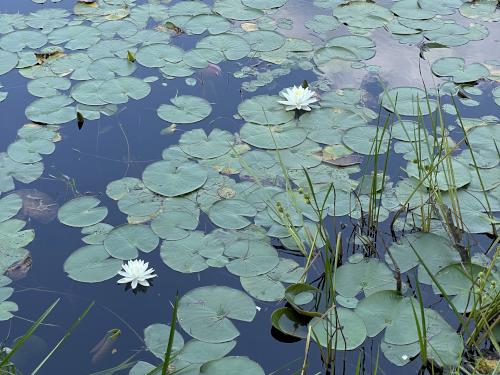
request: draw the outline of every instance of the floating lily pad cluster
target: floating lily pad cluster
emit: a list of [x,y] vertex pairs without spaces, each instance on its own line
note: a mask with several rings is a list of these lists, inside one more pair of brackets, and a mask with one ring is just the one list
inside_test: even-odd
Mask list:
[[[376,190],[379,223],[404,209],[406,213],[394,223],[397,229],[421,229],[421,210],[429,208],[429,190],[441,192],[444,205],[452,206],[458,197],[463,222],[455,223],[469,233],[492,233],[499,220],[491,214],[500,211],[498,160],[498,118],[460,119],[469,149],[457,149],[448,163],[432,164],[437,142],[415,117],[436,114],[442,95],[483,93],[474,83],[493,77],[488,65],[451,56],[432,61],[432,72],[443,81],[437,90],[424,90],[418,87],[389,87],[378,97],[380,105],[398,119],[386,126],[376,125],[378,114],[364,105],[364,90],[352,88],[333,90],[329,80],[321,76],[311,87],[323,92],[311,113],[286,112],[277,95],[259,94],[242,100],[234,116],[242,121],[240,129],[229,131],[207,126],[216,103],[180,92],[168,95],[156,111],[161,120],[186,127],[177,144],[162,150],[162,159],[145,167],[141,176],[110,181],[105,192],[127,219],[118,227],[104,222],[109,210],[94,196],[81,196],[65,203],[57,212],[60,223],[81,229],[84,246],[70,254],[63,266],[70,279],[91,284],[115,278],[123,262],[157,250],[166,266],[179,273],[198,273],[210,268],[224,268],[239,279],[245,292],[222,286],[199,287],[183,295],[179,304],[179,325],[192,339],[186,343],[179,332],[175,332],[173,370],[191,374],[264,374],[259,365],[246,357],[228,356],[240,332],[233,321],[252,322],[256,312],[254,299],[271,303],[285,299],[289,305],[274,311],[273,326],[288,335],[305,338],[309,328],[321,346],[332,340],[337,350],[354,350],[371,337],[382,335],[382,352],[395,365],[404,365],[420,353],[413,309],[417,302],[397,290],[396,269],[405,274],[415,269],[421,282],[441,294],[428,272],[436,278],[461,312],[470,312],[469,294],[481,294],[474,282],[486,265],[478,257],[464,264],[450,241],[436,233],[413,233],[390,245],[391,255],[379,260],[355,255],[336,270],[336,307],[325,312],[309,308],[322,292],[307,284],[305,267],[277,251],[280,247],[295,252],[314,243],[319,249],[325,245],[318,234],[318,222],[328,217],[364,218]],[[253,78],[241,84],[244,91],[254,92],[297,69],[320,74],[345,61],[353,69],[369,69],[365,64],[377,54],[374,32],[389,32],[399,43],[422,44],[421,50],[459,46],[488,37],[488,28],[477,22],[464,26],[454,18],[457,13],[476,22],[499,21],[496,3],[488,0],[471,3],[459,1],[398,0],[388,6],[360,1],[314,0],[314,4],[330,11],[306,20],[303,26],[312,33],[306,39],[288,36],[292,21],[275,17],[288,0],[214,0],[212,7],[201,1],[150,2],[139,5],[133,0],[78,1],[72,12],[54,8],[40,9],[28,15],[0,13],[0,76],[14,70],[28,79],[27,90],[34,98],[24,112],[32,123],[20,128],[15,139],[0,156],[0,193],[15,190],[15,181],[28,184],[43,175],[43,156],[54,153],[60,125],[77,120],[95,120],[116,113],[121,105],[148,97],[158,76],[142,78],[145,69],[167,80],[189,77],[186,83],[197,83],[194,74],[222,70],[217,64],[231,67],[234,78]],[[0,198],[0,246],[2,275],[10,265],[30,254],[23,248],[33,240],[34,231],[24,229],[25,221],[14,218],[22,208],[22,198],[13,194]],[[424,308],[431,359],[444,366],[456,365],[464,342],[436,311]],[[406,177],[394,182],[380,170],[362,174],[359,163],[393,151],[403,156]],[[162,361],[170,327],[155,323],[144,330],[145,347]],[[0,278],[0,320],[10,319],[18,306],[7,300],[12,293],[7,276]],[[149,373],[156,365],[140,361],[129,372],[136,375]],[[186,51],[176,39],[181,33],[195,42]],[[487,281],[500,280],[496,267]],[[491,94],[498,105],[500,94],[496,87]],[[0,101],[8,100],[7,93],[1,92]],[[426,269],[419,258],[429,261]]]

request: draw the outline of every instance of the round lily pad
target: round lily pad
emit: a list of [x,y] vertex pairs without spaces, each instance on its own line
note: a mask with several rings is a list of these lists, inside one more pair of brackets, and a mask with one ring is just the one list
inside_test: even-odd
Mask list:
[[372,126],[362,126],[349,129],[342,138],[343,143],[352,150],[361,154],[368,155],[381,154],[386,153],[390,143],[390,138],[389,131],[390,130]]
[[204,99],[199,97],[189,96],[178,96],[171,99],[171,105],[163,104],[158,108],[158,116],[162,119],[169,122],[182,124],[193,123],[200,121],[209,116],[212,110],[210,103]]
[[169,161],[159,161],[148,166],[143,173],[143,181],[147,188],[159,194],[169,197],[184,195],[198,189],[204,184],[207,179],[207,170],[196,163],[191,162],[177,163],[173,163]]
[[71,279],[81,282],[93,283],[107,280],[114,277],[122,267],[122,261],[117,259],[110,258],[103,245],[89,245],[81,248],[70,255],[66,260],[64,264],[64,270]]
[[282,105],[277,102],[282,99],[278,96],[272,96],[262,95],[260,96],[255,96],[249,99],[244,100],[238,107],[238,112],[242,118],[248,122],[264,125],[273,125],[282,124],[288,122],[294,118],[294,114],[293,111],[285,111]]
[[247,217],[253,217],[257,214],[257,210],[250,204],[243,200],[231,199],[226,200],[221,200],[212,205],[208,213],[210,220],[216,225],[225,229],[241,229],[251,224]]
[[132,224],[128,224],[115,228],[109,232],[104,240],[104,246],[106,250],[112,257],[124,260],[128,260],[137,258],[139,254],[139,250],[143,252],[151,252],[158,246],[159,240],[155,233],[151,230],[149,226]]
[[389,111],[396,113],[399,115],[416,116],[420,114],[425,115],[435,111],[437,107],[437,102],[433,99],[429,99],[423,90],[413,87],[397,87],[381,94],[382,106]]
[[96,224],[104,219],[107,215],[108,211],[106,207],[98,207],[100,201],[96,198],[89,196],[84,196],[73,199],[61,206],[58,212],[58,218],[60,222],[66,225],[74,227],[84,227]]
[[200,375],[215,375],[219,374],[234,375],[264,375],[265,373],[259,364],[249,358],[240,356],[232,356],[226,357],[205,363],[200,369]]
[[179,323],[186,333],[195,338],[201,341],[212,343],[217,343],[230,341],[239,336],[239,332],[230,319],[240,320],[248,322],[252,321],[256,313],[256,307],[252,299],[244,293],[238,290],[222,286],[207,286],[192,290],[184,295],[179,301],[178,314]]
[[317,317],[313,318],[309,324],[314,335],[312,335],[322,347],[332,347],[336,350],[352,350],[363,344],[367,336],[366,328],[362,319],[353,311],[343,308],[330,309],[332,310],[322,318]]

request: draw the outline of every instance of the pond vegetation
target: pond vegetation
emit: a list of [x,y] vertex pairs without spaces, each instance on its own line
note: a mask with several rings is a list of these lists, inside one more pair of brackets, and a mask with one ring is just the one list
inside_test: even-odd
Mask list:
[[[0,162],[0,326],[5,334],[0,353],[0,367],[5,374],[53,374],[63,365],[75,374],[186,375],[228,375],[368,373],[491,374],[500,373],[500,247],[498,233],[500,226],[500,124],[497,115],[500,104],[499,5],[498,0],[402,0],[394,1],[292,0],[25,0],[0,7],[0,75],[6,80],[0,96],[4,134]],[[67,249],[57,255],[36,243],[46,230],[52,245]],[[39,272],[58,278],[42,287],[30,275],[40,264]],[[75,343],[84,337],[96,342],[83,353]],[[272,354],[277,346],[293,345],[294,349],[284,356]],[[28,295],[39,303],[18,304],[16,296]],[[104,314],[112,320],[107,330],[98,325]],[[63,303],[81,298],[77,312]],[[59,308],[65,324],[50,319]],[[74,158],[87,160],[71,169]],[[116,151],[118,138],[127,148]],[[133,159],[139,155],[153,155],[148,160]],[[131,130],[136,117],[140,126]]]

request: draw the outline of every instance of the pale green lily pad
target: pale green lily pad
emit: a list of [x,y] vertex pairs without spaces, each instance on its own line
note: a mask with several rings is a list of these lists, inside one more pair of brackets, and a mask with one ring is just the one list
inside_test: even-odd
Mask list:
[[114,258],[125,260],[134,259],[138,257],[140,251],[148,253],[154,250],[159,245],[159,239],[149,226],[132,224],[127,224],[116,228],[115,228],[108,233],[104,241],[104,246],[107,252]]
[[3,50],[13,52],[18,52],[23,50],[24,48],[37,49],[41,47],[47,43],[47,36],[41,32],[30,30],[19,30],[5,35],[0,38],[0,46]]
[[167,161],[159,161],[148,166],[143,173],[143,181],[147,188],[159,194],[169,197],[184,195],[198,189],[204,184],[207,179],[207,170],[196,163],[190,162],[178,163],[174,163]]
[[157,44],[151,44],[141,48],[137,52],[135,56],[138,63],[144,66],[149,67],[162,67],[166,65],[166,63],[177,63],[181,61],[184,51],[178,47],[162,43]]
[[389,111],[396,113],[399,115],[416,116],[420,113],[423,115],[427,115],[435,111],[437,107],[437,102],[433,99],[429,99],[426,95],[425,91],[414,87],[397,87],[381,94],[382,106]]
[[32,242],[35,236],[34,229],[22,230],[25,226],[26,222],[16,219],[11,219],[6,221],[0,222],[0,249],[19,249],[27,245]]
[[203,129],[196,129],[182,134],[182,135],[179,141],[179,147],[187,154],[194,157],[202,159],[209,159],[218,157],[230,151],[234,142],[233,135],[227,131],[221,130],[216,128],[212,130],[208,136]]
[[349,61],[356,61],[367,60],[371,58],[375,55],[374,42],[369,38],[363,36],[351,35],[335,37],[324,45],[326,46],[317,50],[314,55],[314,60],[316,64],[320,66],[324,64],[327,64],[337,59]]
[[272,51],[277,49],[283,46],[285,42],[284,37],[274,31],[260,30],[244,33],[244,37],[251,47],[253,51],[266,52]]
[[70,278],[76,281],[83,282],[92,283],[104,281],[113,278],[120,270],[122,266],[122,261],[117,259],[110,258],[103,245],[87,245],[72,253],[66,260],[64,264],[64,270]]
[[208,215],[211,221],[218,226],[225,229],[241,229],[251,224],[248,217],[253,217],[257,214],[257,210],[250,204],[242,200],[231,199],[227,200],[221,200],[212,205],[209,210]]
[[462,83],[473,82],[489,76],[490,72],[483,64],[477,63],[466,65],[464,59],[455,57],[448,57],[436,60],[432,65],[432,72],[438,76],[451,76],[455,83]]
[[39,162],[30,164],[24,164],[13,161],[6,153],[0,153],[0,192],[6,192],[14,189],[14,179],[23,183],[30,183],[38,179],[42,174],[44,170],[43,164]]
[[199,223],[199,219],[200,211],[195,202],[188,199],[180,198],[173,198],[165,201],[165,207],[161,213],[152,220],[151,225],[152,230],[161,238],[171,241],[180,240],[190,235],[190,231],[196,229]]
[[[393,243],[390,247],[391,253],[395,261],[401,272],[406,272],[418,265],[419,265],[419,281],[426,284],[431,284],[432,280],[423,266],[419,264],[418,258],[415,254],[415,251],[424,261],[426,266],[430,271],[434,275],[441,269],[460,260],[460,256],[449,240],[445,238],[432,233],[415,233],[404,236],[399,243]],[[388,264],[392,264],[390,257],[386,254],[386,260]]]
[[238,112],[242,118],[248,122],[264,125],[274,125],[286,123],[293,119],[294,115],[293,111],[285,111],[282,105],[277,101],[282,100],[282,97],[262,95],[260,96],[255,96],[242,102],[238,107]]
[[238,241],[231,245],[229,245],[223,254],[231,260],[226,266],[229,272],[238,276],[247,277],[257,276],[268,272],[278,265],[279,259],[276,250],[272,246],[265,242],[259,241]]
[[[365,341],[367,333],[363,320],[353,311],[343,308],[337,308],[331,310],[324,318],[314,317],[309,324],[313,333],[314,340],[324,347],[332,347],[336,350],[351,350],[356,348],[361,345]],[[340,325],[341,328],[335,328]],[[331,345],[327,345],[330,341]]]
[[265,373],[258,363],[246,357],[238,356],[226,357],[205,363],[200,369],[200,375],[216,375],[220,374],[231,375],[265,375]]
[[279,301],[285,297],[285,288],[283,283],[297,283],[302,276],[304,269],[296,262],[290,259],[280,258],[277,266],[270,271],[264,274],[251,277],[241,277],[240,280],[243,288],[253,297],[259,300],[266,301]]
[[90,76],[95,79],[100,80],[109,80],[114,78],[118,76],[124,77],[133,74],[136,69],[136,65],[128,60],[123,58],[113,57],[105,57],[100,59],[96,60],[89,65],[87,70]]
[[389,130],[380,127],[368,126],[363,126],[361,127],[355,127],[348,130],[342,138],[343,143],[352,150],[361,154],[368,155],[381,154],[386,153],[390,143],[390,137]]
[[98,207],[100,200],[90,196],[84,196],[73,199],[61,206],[58,212],[58,218],[60,222],[66,225],[74,227],[84,227],[96,224],[103,220],[107,215],[108,211],[106,207]]
[[101,33],[97,28],[85,25],[69,25],[55,30],[49,34],[49,41],[54,44],[64,44],[65,48],[72,50],[84,50],[96,44],[101,39]]
[[2,50],[0,50],[0,75],[6,74],[14,68],[15,68],[18,63],[18,56],[14,53]]
[[98,89],[98,95],[100,100],[110,104],[122,104],[127,102],[131,98],[137,100],[142,99],[150,94],[151,88],[149,84],[138,78],[132,77],[121,77],[119,78],[112,79],[102,82]]
[[59,90],[63,91],[68,90],[71,86],[71,81],[66,78],[60,77],[43,77],[38,79],[30,81],[27,85],[27,89],[32,95],[40,97],[46,97],[53,96],[59,94]]
[[228,19],[232,19],[241,21],[245,21],[252,20],[258,18],[264,14],[261,10],[245,6],[240,0],[215,0],[212,11]]
[[76,109],[70,104],[74,103],[72,99],[63,95],[56,95],[36,100],[26,107],[25,113],[27,118],[35,122],[45,124],[62,124],[74,120],[76,117]]
[[351,27],[366,29],[373,29],[384,26],[394,18],[393,12],[381,5],[368,2],[360,2],[356,1],[338,6],[333,9],[333,15],[342,23],[346,24]]
[[99,223],[94,225],[82,228],[81,234],[86,235],[82,239],[83,242],[90,245],[97,245],[102,244],[110,231],[114,228],[112,225],[105,223]]
[[388,268],[386,264],[375,259],[367,258],[356,264],[347,263],[339,267],[336,274],[336,280],[337,292],[345,297],[355,297],[359,292],[363,291],[366,296],[370,295],[381,290],[392,290],[396,289],[396,281],[395,276],[392,271]]
[[279,125],[267,126],[261,126],[251,123],[247,123],[241,128],[240,133],[241,139],[245,142],[256,147],[266,149],[284,149],[296,146],[302,143],[307,138],[307,132],[302,128],[297,127],[295,120],[288,123]]
[[192,290],[184,295],[179,301],[178,314],[179,325],[191,336],[201,341],[212,343],[218,343],[230,341],[239,336],[239,332],[230,319],[240,320],[248,322],[252,321],[256,313],[256,307],[252,299],[242,292],[238,290],[222,286],[207,286]]
[[241,37],[237,35],[224,33],[225,34],[211,35],[207,36],[199,41],[196,46],[196,48],[209,49],[217,50],[224,54],[227,60],[239,60],[245,57],[250,53],[251,49],[250,45],[246,40]]
[[[167,349],[169,338],[170,330],[170,326],[163,324],[156,323],[149,326],[145,328],[144,333],[144,341],[149,351],[155,355],[159,359],[163,360]],[[175,330],[174,333],[172,345],[172,353],[174,356],[183,348],[184,344],[184,340],[181,334]]]
[[14,313],[18,311],[18,305],[15,303],[11,301],[2,301],[4,302],[0,302],[0,321],[5,321],[10,319],[14,316],[13,312]]
[[260,10],[264,10],[282,7],[282,6],[286,4],[288,0],[241,0],[242,4],[243,4],[251,8],[260,9]]
[[10,194],[10,195],[0,198],[0,222],[7,220],[15,216],[19,211],[22,207],[23,203],[21,197],[15,194]]
[[198,231],[194,231],[184,238],[174,241],[164,241],[161,247],[161,257],[164,263],[171,268],[176,271],[184,273],[195,273],[200,272],[208,268],[205,258],[201,254],[205,249],[204,234]]
[[[449,165],[446,163],[442,163],[435,167],[434,171],[430,175],[428,170],[424,168],[426,167],[420,168],[416,163],[410,162],[407,164],[406,171],[408,175],[417,179],[423,179],[423,184],[426,188],[432,186],[444,191],[456,188],[460,188],[470,183],[472,176],[466,165],[454,159],[451,159]],[[453,180],[450,180],[451,173],[453,176]]]
[[193,123],[200,121],[209,116],[212,110],[210,103],[204,99],[199,97],[184,95],[186,96],[177,96],[171,99],[171,105],[163,104],[157,109],[158,116],[162,119],[169,122],[182,124]]

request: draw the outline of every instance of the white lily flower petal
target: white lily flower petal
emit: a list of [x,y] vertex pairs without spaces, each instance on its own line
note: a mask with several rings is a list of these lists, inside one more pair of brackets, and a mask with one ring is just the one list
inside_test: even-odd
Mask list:
[[313,91],[308,88],[304,88],[301,86],[295,86],[285,89],[284,91],[280,92],[280,96],[287,100],[278,100],[278,103],[285,105],[287,111],[296,109],[310,111],[311,109],[309,105],[318,101],[317,94]]
[[135,289],[139,284],[145,286],[150,286],[150,284],[147,280],[158,276],[154,272],[154,268],[149,268],[149,263],[142,260],[130,260],[122,265],[122,269],[117,273],[120,275],[125,277],[116,281],[121,284],[124,283],[131,283],[132,289]]

